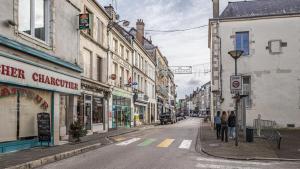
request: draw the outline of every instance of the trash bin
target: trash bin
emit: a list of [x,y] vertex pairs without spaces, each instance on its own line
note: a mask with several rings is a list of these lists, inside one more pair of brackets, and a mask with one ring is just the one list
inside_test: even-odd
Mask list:
[[253,142],[253,133],[254,135],[253,131],[254,129],[250,127],[247,127],[246,130],[246,142]]

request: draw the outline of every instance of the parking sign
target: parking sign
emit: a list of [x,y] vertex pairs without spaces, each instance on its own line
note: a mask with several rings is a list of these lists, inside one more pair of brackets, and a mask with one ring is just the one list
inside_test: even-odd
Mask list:
[[234,93],[241,92],[242,88],[242,76],[240,75],[234,76],[236,75],[232,75],[231,77],[230,75],[230,87],[231,93]]

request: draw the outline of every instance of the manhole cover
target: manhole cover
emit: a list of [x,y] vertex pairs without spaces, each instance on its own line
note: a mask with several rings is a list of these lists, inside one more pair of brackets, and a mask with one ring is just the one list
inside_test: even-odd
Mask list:
[[214,144],[209,144],[210,147],[217,147],[221,145],[218,143],[212,143]]

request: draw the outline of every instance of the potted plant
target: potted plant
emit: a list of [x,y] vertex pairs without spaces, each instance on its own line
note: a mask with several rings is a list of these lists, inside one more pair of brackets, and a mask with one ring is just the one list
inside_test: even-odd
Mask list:
[[70,133],[73,139],[74,137],[75,141],[76,142],[80,142],[80,137],[82,137],[86,135],[87,133],[87,132],[84,128],[82,124],[81,124],[79,120],[77,120],[73,122],[70,126]]

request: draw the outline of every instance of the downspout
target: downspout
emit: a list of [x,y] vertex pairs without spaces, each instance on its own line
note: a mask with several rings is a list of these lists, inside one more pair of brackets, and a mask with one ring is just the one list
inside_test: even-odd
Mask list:
[[220,74],[219,72],[220,76],[220,100],[222,104],[223,100],[223,87],[222,82],[223,84],[222,75],[222,39],[218,36],[220,35],[215,36],[219,39],[219,47],[220,45],[219,50],[219,59],[220,57],[219,64],[220,69],[219,67]]

